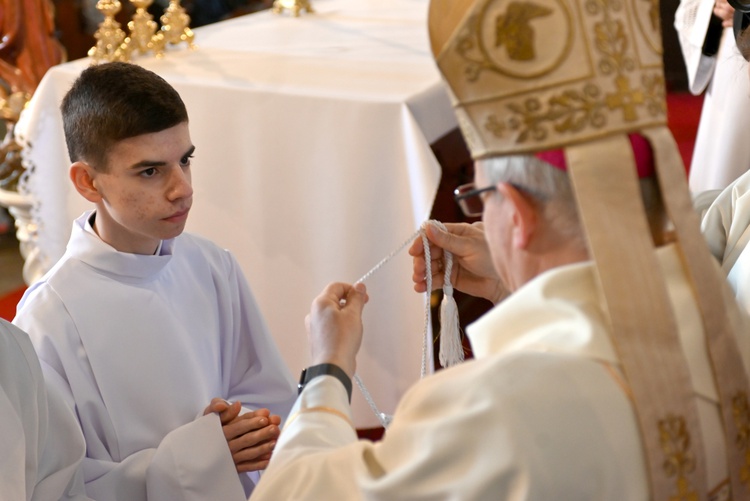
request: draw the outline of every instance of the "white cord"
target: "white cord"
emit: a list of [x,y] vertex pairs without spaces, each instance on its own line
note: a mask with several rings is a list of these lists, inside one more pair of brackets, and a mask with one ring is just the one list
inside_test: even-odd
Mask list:
[[[431,337],[429,331],[431,324],[431,317],[430,296],[432,288],[432,281],[430,247],[424,228],[427,223],[425,223],[400,246],[377,264],[354,284],[360,283],[367,279],[402,250],[419,235],[421,235],[424,249],[426,265],[426,279],[427,285],[425,297],[425,324],[423,340],[421,368],[421,377],[425,377],[427,370],[427,360],[428,344]],[[380,411],[374,401],[371,395],[358,375],[354,374],[354,379],[365,399],[384,428],[388,427],[392,419],[392,416]]]

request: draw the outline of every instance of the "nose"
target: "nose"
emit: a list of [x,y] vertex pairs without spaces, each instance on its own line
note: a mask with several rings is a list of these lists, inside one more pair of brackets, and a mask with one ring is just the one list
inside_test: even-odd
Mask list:
[[193,191],[191,181],[191,173],[189,167],[185,168],[179,166],[173,169],[169,180],[169,184],[167,192],[167,198],[171,201],[176,201],[182,199],[192,197]]

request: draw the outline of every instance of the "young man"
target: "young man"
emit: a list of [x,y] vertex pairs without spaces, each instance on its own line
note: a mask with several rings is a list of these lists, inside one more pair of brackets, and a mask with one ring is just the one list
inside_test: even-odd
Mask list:
[[7,321],[0,319],[0,448],[3,452],[0,458],[0,485],[2,489],[2,499],[36,501],[81,500],[88,499],[84,494],[84,488],[79,466],[85,451],[84,441],[73,414],[56,392],[47,393],[39,362],[27,335]]
[[[454,255],[455,286],[496,301],[508,296],[466,330],[476,358],[421,380],[404,395],[381,442],[357,441],[347,397],[362,337],[362,311],[367,298],[363,285],[332,284],[315,300],[307,322],[313,365],[301,377],[303,388],[282,433],[269,466],[254,493],[253,501],[286,499],[407,500],[442,499],[481,500],[544,500],[749,499],[746,479],[750,412],[746,364],[750,359],[750,333],[700,234],[678,151],[666,125],[658,23],[649,23],[651,5],[567,0],[532,4],[491,0],[431,0],[429,24],[433,53],[453,97],[463,134],[476,161],[474,184],[459,190],[458,199],[467,215],[482,216],[483,226],[449,227],[451,237],[431,230],[430,237],[461,251]],[[414,244],[416,289],[424,290],[425,257],[419,244]]]
[[265,324],[236,260],[230,253],[201,238],[182,233],[192,204],[191,161],[195,148],[190,140],[187,111],[177,92],[159,76],[134,64],[112,63],[86,68],[75,82],[60,106],[71,160],[70,177],[78,192],[97,207],[75,221],[65,256],[22,297],[14,323],[28,331],[50,381],[77,414],[88,447],[83,466],[88,495],[98,500],[193,499],[243,499],[254,483],[245,474],[265,468],[279,432],[280,416],[286,415],[295,395],[292,380]]

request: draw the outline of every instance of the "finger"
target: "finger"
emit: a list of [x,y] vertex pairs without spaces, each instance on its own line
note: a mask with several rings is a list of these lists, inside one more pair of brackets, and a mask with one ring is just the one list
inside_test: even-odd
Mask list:
[[243,463],[262,461],[266,461],[270,459],[271,455],[276,444],[276,440],[269,440],[271,441],[264,442],[251,447],[245,448],[236,452],[232,453],[232,457],[236,465]]
[[216,413],[218,414],[224,411],[230,407],[230,403],[224,399],[219,397],[214,397],[209,404],[204,410],[203,416],[212,413]]
[[348,293],[352,286],[348,284],[339,282],[335,282],[328,285],[314,301],[313,306],[319,310],[329,307],[331,304],[340,305],[341,301],[346,299]]
[[270,415],[269,418],[270,425],[271,424],[278,426],[281,424],[281,416],[277,415]]
[[266,408],[261,408],[253,411],[252,412],[253,415],[259,417],[264,417],[268,418],[270,415],[270,410]]
[[460,254],[462,249],[465,247],[465,242],[457,236],[462,234],[461,228],[463,227],[459,225],[454,225],[450,227],[456,230],[456,234],[449,231],[445,231],[433,223],[429,223],[425,228],[428,239],[438,247],[446,250],[452,253],[456,253]]
[[221,412],[219,415],[222,425],[225,425],[233,421],[238,416],[241,411],[241,402],[237,401],[229,405],[227,409]]
[[247,473],[249,472],[263,470],[267,468],[270,460],[259,460],[261,461],[256,461],[244,463],[237,465],[236,463],[236,469],[238,473]]
[[278,437],[280,433],[279,427],[275,425],[268,425],[258,429],[250,430],[243,434],[238,435],[234,438],[228,441],[230,450],[233,454],[244,449],[257,447],[259,445],[271,441],[275,441]]
[[361,313],[366,303],[368,302],[369,298],[366,291],[366,286],[362,283],[358,283],[349,289],[346,298],[346,309],[354,309],[356,312]]
[[[250,420],[258,418],[269,418],[270,412],[268,409],[257,409],[259,410],[245,412],[244,414],[239,414],[229,421],[222,425],[233,424],[243,420]],[[241,413],[241,407],[240,410]]]
[[424,255],[424,248],[422,239],[421,235],[415,239],[411,245],[408,250],[409,255],[416,257]]
[[[272,425],[267,417],[253,417],[255,416],[245,417],[244,415],[223,426],[224,436],[228,441],[236,440],[243,436],[265,430],[265,432],[255,435],[254,442],[242,442],[246,445],[251,445],[257,442],[274,438],[278,431],[278,426]],[[240,442],[238,446],[243,445]]]

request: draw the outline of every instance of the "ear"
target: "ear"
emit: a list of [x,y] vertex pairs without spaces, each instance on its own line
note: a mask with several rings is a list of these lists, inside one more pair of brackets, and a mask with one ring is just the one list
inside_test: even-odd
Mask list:
[[93,203],[97,203],[102,200],[102,196],[97,190],[95,182],[96,172],[91,166],[81,161],[79,161],[72,164],[69,170],[69,175],[72,182],[77,191],[87,200]]
[[508,202],[511,213],[512,233],[512,244],[514,248],[523,249],[527,249],[537,228],[538,220],[537,207],[527,196],[509,183],[498,183],[497,189],[501,196]]

